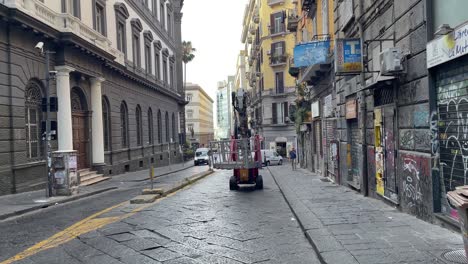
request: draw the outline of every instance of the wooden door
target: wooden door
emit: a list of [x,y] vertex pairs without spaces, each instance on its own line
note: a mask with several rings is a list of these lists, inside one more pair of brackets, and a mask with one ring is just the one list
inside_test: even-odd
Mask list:
[[88,136],[86,122],[87,118],[85,113],[79,113],[75,112],[72,114],[73,128],[73,149],[77,151],[77,163],[78,169],[83,169],[89,167],[88,157],[87,156]]

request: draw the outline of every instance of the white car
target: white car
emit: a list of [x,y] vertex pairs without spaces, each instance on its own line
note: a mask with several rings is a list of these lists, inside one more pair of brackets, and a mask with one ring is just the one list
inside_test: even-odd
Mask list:
[[209,165],[209,158],[208,153],[209,149],[207,148],[198,148],[195,152],[194,165],[196,166],[200,164],[205,164]]
[[275,164],[276,165],[282,165],[283,161],[283,157],[276,152],[277,151],[272,150],[264,149],[266,150],[261,150],[262,160],[264,165],[267,166]]

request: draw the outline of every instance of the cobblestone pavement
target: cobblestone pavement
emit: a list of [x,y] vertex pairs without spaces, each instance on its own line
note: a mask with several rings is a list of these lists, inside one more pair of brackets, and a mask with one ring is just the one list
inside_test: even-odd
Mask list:
[[274,181],[267,170],[262,170],[265,189],[261,191],[245,190],[229,191],[228,181],[231,171],[219,171],[191,186],[161,200],[147,207],[135,210],[129,205],[109,211],[94,220],[96,224],[112,219],[123,213],[137,212],[93,231],[87,232],[68,242],[43,251],[15,263],[158,263],[290,263],[320,263],[312,247],[307,240]]
[[381,201],[371,198],[367,198],[345,187],[321,181],[319,176],[304,170],[291,171],[290,166],[268,167],[274,177],[306,232],[308,238],[312,240],[319,253],[326,263],[334,264],[349,263],[355,264],[402,263],[452,263],[440,256],[444,253],[451,250],[464,248],[461,235],[444,228],[431,224],[399,211]]

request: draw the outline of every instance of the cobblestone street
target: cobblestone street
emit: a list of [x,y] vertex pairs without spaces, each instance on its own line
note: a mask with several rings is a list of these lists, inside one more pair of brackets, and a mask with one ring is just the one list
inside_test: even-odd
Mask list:
[[[42,251],[17,263],[172,263],[320,263],[313,249],[307,240],[274,181],[266,169],[264,169],[265,189],[261,191],[242,190],[237,192],[229,191],[228,186],[229,171],[219,171],[192,186],[159,201],[131,216],[80,236],[78,238],[54,248]],[[116,217],[135,208],[135,205],[124,205],[106,213],[95,220]]]

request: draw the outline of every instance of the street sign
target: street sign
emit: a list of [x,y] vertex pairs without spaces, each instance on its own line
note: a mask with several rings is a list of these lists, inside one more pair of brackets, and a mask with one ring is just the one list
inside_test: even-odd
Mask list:
[[363,71],[362,54],[361,40],[357,38],[351,39],[337,39],[335,47],[335,57],[336,75],[346,75],[359,74]]

